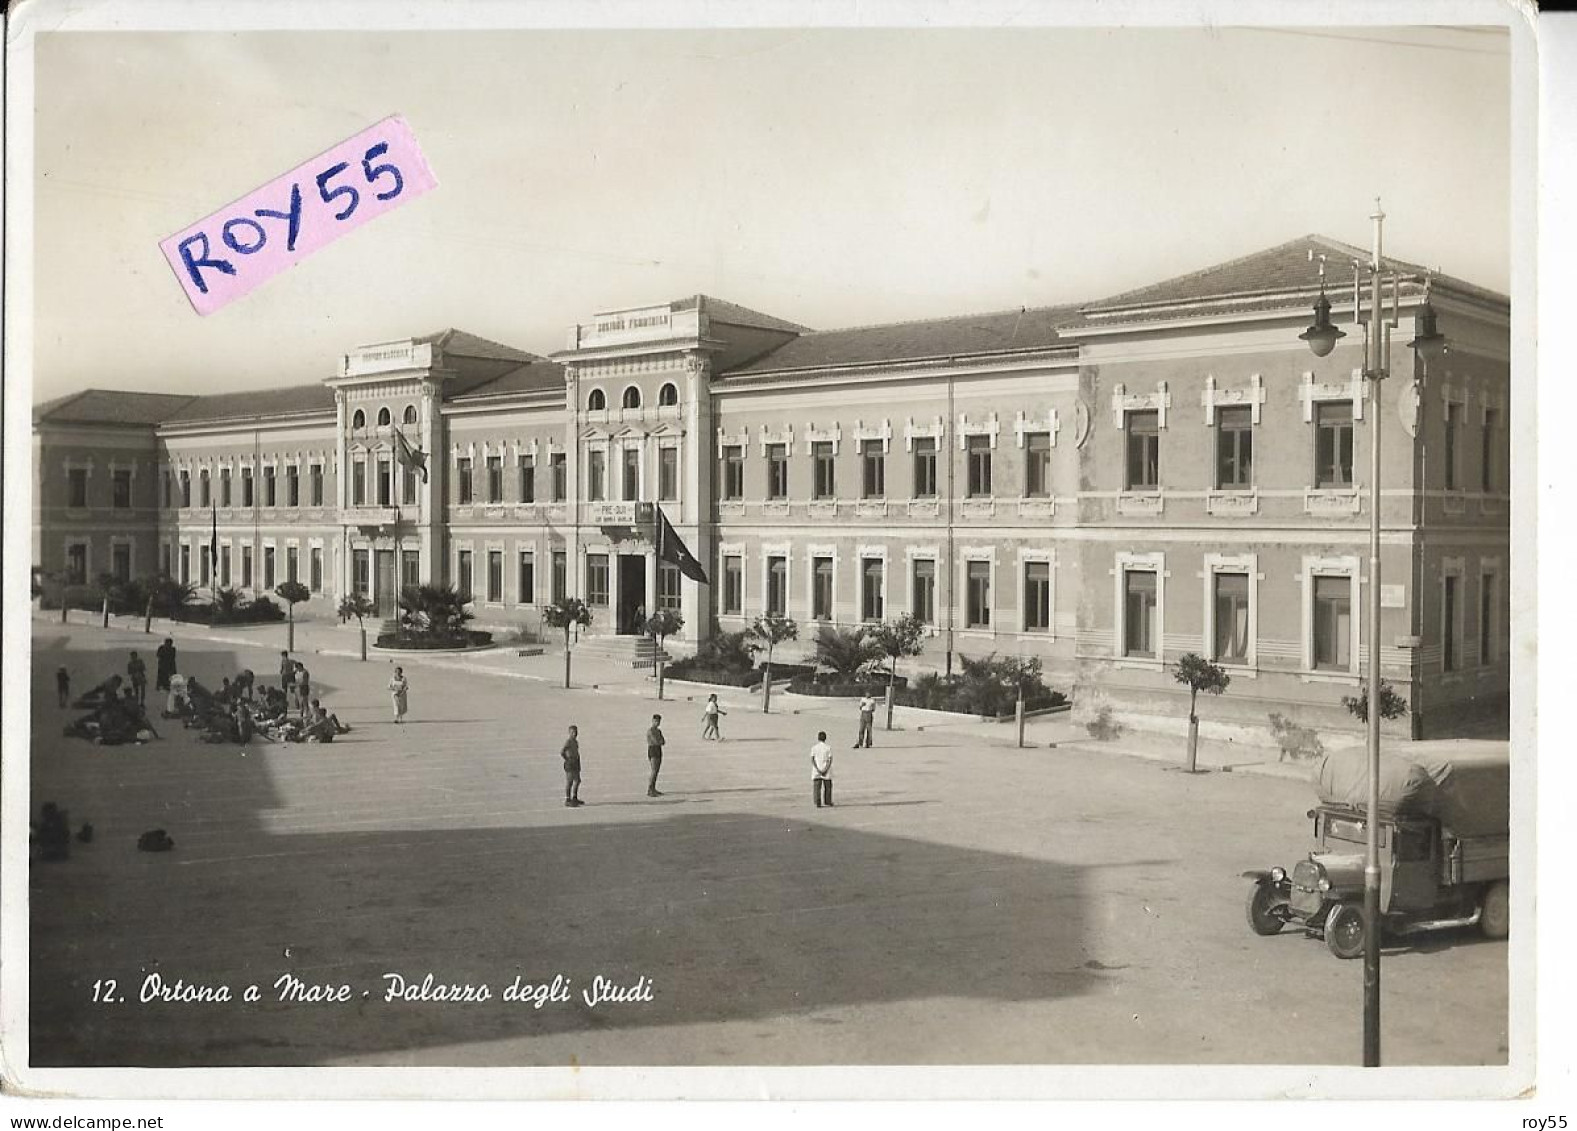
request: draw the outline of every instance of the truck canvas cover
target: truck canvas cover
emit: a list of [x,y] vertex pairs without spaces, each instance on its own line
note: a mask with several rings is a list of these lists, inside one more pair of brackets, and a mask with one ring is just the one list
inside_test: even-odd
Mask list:
[[[1401,749],[1382,750],[1380,761],[1379,806],[1382,813],[1433,817],[1459,836],[1506,836],[1509,829],[1509,745],[1503,742],[1461,740],[1417,743]],[[1327,753],[1319,768],[1317,783],[1321,803],[1364,809],[1367,798],[1367,749],[1356,747]]]

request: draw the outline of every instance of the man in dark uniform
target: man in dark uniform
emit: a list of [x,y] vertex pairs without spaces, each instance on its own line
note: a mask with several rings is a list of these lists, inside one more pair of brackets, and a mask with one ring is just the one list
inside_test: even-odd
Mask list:
[[647,753],[650,770],[647,797],[663,796],[656,786],[662,762],[662,756],[665,739],[660,728],[661,716],[654,714],[652,718],[652,724],[647,733]]
[[130,684],[139,704],[145,706],[146,702],[146,669],[145,664],[136,651],[130,653],[127,670]]
[[170,680],[177,670],[177,660],[176,649],[171,638],[165,638],[164,642],[156,651],[156,689],[166,691],[170,690]]

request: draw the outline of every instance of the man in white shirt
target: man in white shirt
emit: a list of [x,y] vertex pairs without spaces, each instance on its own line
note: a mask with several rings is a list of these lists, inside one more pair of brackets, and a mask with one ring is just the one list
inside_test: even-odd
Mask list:
[[857,749],[863,746],[870,749],[872,742],[875,715],[877,710],[877,700],[868,693],[859,702],[859,729],[857,739],[853,747]]
[[811,748],[810,755],[813,771],[813,799],[816,807],[833,806],[831,772],[833,757],[832,751],[827,742],[826,732],[819,732],[816,744]]

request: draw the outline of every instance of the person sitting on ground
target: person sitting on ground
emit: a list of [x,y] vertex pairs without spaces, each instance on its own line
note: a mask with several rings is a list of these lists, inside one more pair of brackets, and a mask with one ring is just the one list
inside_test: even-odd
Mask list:
[[122,712],[132,727],[135,741],[140,742],[146,741],[145,734],[154,738],[161,738],[153,726],[139,697],[137,689],[126,688],[121,705]]
[[36,846],[43,860],[56,861],[68,858],[71,835],[67,813],[52,802],[46,802],[42,808],[40,821],[32,826],[31,843]]
[[167,682],[168,692],[167,703],[163,713],[163,717],[169,719],[185,718],[188,688],[186,677],[178,672],[171,674]]
[[298,741],[318,743],[327,743],[332,742],[338,732],[334,721],[320,706],[315,712],[311,722],[303,729],[299,733]]
[[312,715],[315,719],[319,713],[326,713],[334,725],[338,735],[350,732],[352,728],[348,725],[342,723],[334,713],[328,712],[323,708],[319,699],[312,699],[311,704]]
[[122,676],[115,674],[85,693],[72,706],[76,708],[85,710],[97,708],[108,702],[117,702],[121,697]]

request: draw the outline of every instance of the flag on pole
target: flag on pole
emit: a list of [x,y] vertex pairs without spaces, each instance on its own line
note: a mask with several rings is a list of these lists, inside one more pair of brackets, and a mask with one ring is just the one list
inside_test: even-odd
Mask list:
[[219,554],[219,544],[217,528],[217,507],[211,504],[211,538],[209,546],[209,565],[213,587],[217,589],[219,582],[219,572],[218,568]]
[[702,584],[709,584],[708,576],[699,562],[691,553],[674,530],[659,506],[657,506],[657,554],[659,561],[665,561],[677,566],[683,575]]
[[394,428],[394,436],[397,461],[408,470],[417,472],[425,484],[428,480],[427,457],[426,453],[418,450],[410,443],[399,428]]

